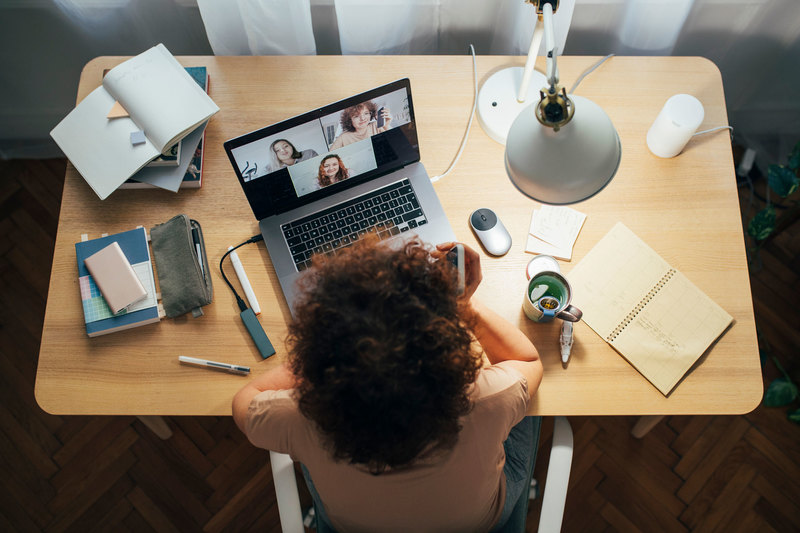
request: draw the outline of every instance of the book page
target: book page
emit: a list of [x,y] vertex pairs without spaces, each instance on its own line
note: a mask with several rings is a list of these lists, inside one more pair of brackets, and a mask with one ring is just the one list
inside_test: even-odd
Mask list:
[[[130,114],[156,148],[162,153],[170,148],[179,140],[209,118],[219,110],[217,106],[163,45],[159,44],[111,69],[102,81],[105,88]],[[107,109],[102,112],[104,119],[107,113]]]
[[699,357],[732,321],[732,317],[706,295],[682,274],[677,271],[618,335],[611,344],[641,373],[664,394],[668,394]]
[[127,179],[161,152],[149,141],[135,146],[131,144],[130,133],[142,129],[130,118],[107,119],[106,114],[113,105],[115,99],[103,87],[99,87],[91,93],[51,131],[51,136],[83,177],[100,198],[104,199],[120,186]]
[[566,276],[573,289],[572,303],[583,312],[583,321],[602,337],[607,340],[610,335],[643,298],[671,268],[666,262],[623,224],[617,223],[587,254]]

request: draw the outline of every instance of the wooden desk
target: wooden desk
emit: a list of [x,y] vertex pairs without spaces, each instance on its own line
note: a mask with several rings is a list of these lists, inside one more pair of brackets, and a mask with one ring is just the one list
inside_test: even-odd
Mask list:
[[[221,110],[211,121],[206,133],[203,188],[172,193],[158,190],[121,190],[101,202],[71,165],[67,170],[37,374],[35,395],[42,409],[55,414],[134,415],[229,415],[231,397],[249,379],[178,365],[180,354],[252,366],[255,376],[284,360],[288,311],[264,245],[249,245],[239,251],[262,308],[261,322],[277,350],[277,356],[262,362],[239,319],[234,299],[216,268],[225,248],[258,233],[258,227],[221,145],[227,139],[401,77],[411,78],[423,162],[431,175],[444,172],[458,149],[473,101],[472,64],[470,56],[381,57],[321,56],[317,57],[182,57],[183,64],[209,67],[211,95]],[[584,323],[577,323],[570,367],[562,369],[558,347],[558,324],[533,324],[521,312],[526,265],[531,256],[523,251],[532,210],[539,204],[519,194],[504,173],[503,147],[490,139],[475,120],[464,152],[453,173],[434,184],[458,238],[479,249],[466,221],[471,210],[487,206],[498,212],[515,241],[510,252],[502,258],[483,258],[484,280],[477,295],[531,337],[542,355],[546,375],[529,412],[541,415],[743,414],[755,408],[763,393],[747,267],[729,135],[726,130],[694,138],[679,157],[664,160],[650,154],[644,136],[666,99],[677,92],[696,95],[706,107],[702,129],[728,124],[720,72],[706,59],[669,57],[613,57],[585,79],[576,91],[605,108],[620,134],[623,154],[619,173],[601,194],[575,206],[588,216],[575,247],[573,263],[561,263],[567,277],[571,268],[618,220],[624,223],[735,318],[734,323],[667,399]],[[86,232],[92,237],[162,222],[181,212],[201,221],[213,270],[214,300],[201,319],[181,318],[92,339],[85,335],[73,244]],[[81,76],[78,101],[99,85],[102,72],[125,58],[104,56],[88,63]],[[568,86],[599,57],[564,57],[559,60],[561,78]],[[497,68],[523,64],[524,57],[478,57],[478,83]]]

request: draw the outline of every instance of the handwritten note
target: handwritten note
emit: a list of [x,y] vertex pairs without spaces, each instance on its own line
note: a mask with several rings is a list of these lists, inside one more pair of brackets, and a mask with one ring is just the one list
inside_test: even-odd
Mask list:
[[526,252],[536,254],[545,254],[567,261],[571,260],[574,244],[585,220],[586,215],[568,207],[558,206],[542,206],[541,208],[533,211],[526,247]]

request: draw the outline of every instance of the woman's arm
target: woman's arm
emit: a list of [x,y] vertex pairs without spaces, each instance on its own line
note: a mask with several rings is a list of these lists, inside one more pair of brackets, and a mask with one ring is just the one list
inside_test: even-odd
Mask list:
[[[538,352],[533,344],[525,334],[512,324],[473,297],[475,291],[482,280],[482,274],[479,254],[469,246],[465,245],[465,291],[462,297],[468,299],[477,319],[473,333],[483,348],[488,360],[492,365],[500,363],[514,368],[524,375],[528,382],[528,390],[531,398],[539,387],[543,374],[543,369]],[[456,243],[444,243],[437,246],[433,256],[441,259]]]
[[267,390],[281,390],[294,388],[295,382],[294,376],[286,365],[283,364],[254,379],[247,384],[234,396],[232,404],[232,410],[234,421],[241,431],[245,432],[245,424],[248,408],[254,397],[260,393]]

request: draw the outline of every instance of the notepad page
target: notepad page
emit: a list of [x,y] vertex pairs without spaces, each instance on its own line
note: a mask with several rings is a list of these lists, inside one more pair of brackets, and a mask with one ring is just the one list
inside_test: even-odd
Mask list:
[[728,326],[732,321],[732,317],[706,295],[681,273],[676,271],[663,286],[642,308],[621,331],[611,343],[630,363],[664,394],[668,394],[699,357]]
[[673,268],[645,243],[619,222],[581,261],[567,276],[573,288],[573,303],[582,310],[585,323],[608,342],[664,395],[668,394],[717,337],[732,323],[733,318],[681,273]]
[[607,340],[611,334],[640,301],[659,281],[671,269],[666,262],[623,224],[617,223],[566,276],[573,288],[573,304],[583,311],[583,321],[602,337]]

